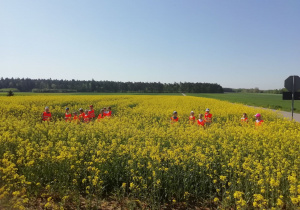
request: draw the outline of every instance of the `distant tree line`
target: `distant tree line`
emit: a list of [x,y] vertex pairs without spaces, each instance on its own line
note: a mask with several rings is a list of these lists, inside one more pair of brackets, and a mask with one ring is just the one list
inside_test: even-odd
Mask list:
[[282,94],[283,92],[287,92],[287,90],[285,88],[279,89],[264,90],[260,90],[260,89],[256,87],[257,88],[252,88],[248,89],[244,88],[240,88],[236,89],[232,88],[223,88],[224,92],[241,93],[263,93],[278,94]]
[[3,76],[0,80],[0,89],[5,88],[15,88],[22,92],[77,92],[120,92],[131,92],[154,93],[175,93],[179,92],[190,93],[223,93],[223,88],[219,84],[207,83],[195,83],[185,82],[175,83],[145,82],[117,82],[113,81],[77,80],[67,80],[45,79],[15,78],[3,78]]

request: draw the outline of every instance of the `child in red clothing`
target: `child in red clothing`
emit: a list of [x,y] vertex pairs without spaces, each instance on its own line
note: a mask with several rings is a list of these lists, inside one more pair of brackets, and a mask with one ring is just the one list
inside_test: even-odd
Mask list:
[[111,107],[108,107],[108,117],[111,117],[112,114]]
[[104,119],[104,109],[101,109],[97,119],[99,122],[103,117]]
[[203,114],[199,114],[199,119],[197,120],[197,124],[200,126],[204,127],[205,123],[205,120],[203,118]]
[[241,119],[241,122],[244,123],[248,123],[248,118],[246,113],[243,113],[243,115]]
[[263,122],[262,117],[260,113],[258,113],[254,116],[256,117],[255,126],[257,127],[261,126],[264,121]]
[[171,120],[171,124],[175,123],[173,122],[178,122],[179,118],[177,116],[177,111],[175,111],[174,110],[173,115],[170,120]]
[[80,113],[78,117],[79,121],[81,121],[81,123],[84,119],[85,114],[82,108],[79,109],[79,113]]
[[70,112],[69,114],[69,109],[67,106],[65,116],[65,121],[67,122],[71,122],[72,116]]
[[93,120],[95,117],[95,113],[93,107],[93,105],[90,105],[90,111],[89,109],[88,114],[90,118],[90,120]]
[[108,117],[109,113],[109,112],[105,106],[103,109],[103,115],[104,117]]
[[207,108],[204,116],[205,118],[205,123],[208,127],[211,123],[212,121],[212,114],[211,114],[209,109]]
[[86,123],[89,123],[90,121],[90,116],[88,112],[90,111],[86,110],[85,109],[83,121]]
[[191,125],[195,123],[195,120],[194,111],[191,111],[190,114],[189,118],[189,122]]

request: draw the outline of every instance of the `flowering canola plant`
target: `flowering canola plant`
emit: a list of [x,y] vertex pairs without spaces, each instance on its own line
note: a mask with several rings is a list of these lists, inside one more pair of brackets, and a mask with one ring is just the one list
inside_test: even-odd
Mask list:
[[[27,209],[38,198],[42,199],[44,209],[68,208],[69,203],[79,206],[82,199],[100,200],[115,194],[120,198],[128,197],[140,200],[154,208],[164,203],[172,204],[179,202],[188,204],[200,201],[208,201],[221,208],[255,209],[296,209],[300,207],[300,124],[279,117],[272,111],[254,108],[213,99],[177,96],[20,96],[0,99],[0,207],[4,208],[9,205],[17,209]],[[72,111],[87,107],[93,103],[96,115],[103,106],[112,106],[113,117],[87,123],[73,123],[63,121],[65,106]],[[188,119],[191,109],[197,114],[202,113],[208,107],[213,116],[212,124],[205,128],[189,124]],[[259,111],[264,119],[264,124],[257,129],[254,117],[249,119],[249,123],[241,124],[240,119],[244,111],[251,117]],[[52,122],[40,122],[41,114],[45,106],[49,106],[52,117]],[[179,122],[171,124],[170,118],[174,110],[178,111]]]

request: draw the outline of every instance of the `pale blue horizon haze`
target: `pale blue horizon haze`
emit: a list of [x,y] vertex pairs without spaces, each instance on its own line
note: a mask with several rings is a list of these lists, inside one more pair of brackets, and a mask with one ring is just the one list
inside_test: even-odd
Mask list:
[[200,82],[217,83],[224,87],[239,88],[245,88],[276,89],[283,88],[284,80],[291,75],[300,75],[300,1],[282,0],[243,0],[204,0],[131,0],[127,1],[115,0],[89,0],[85,1],[73,0],[51,1],[39,0],[0,0],[0,77],[58,79],[126,81],[139,82],[160,82],[164,83],[183,82]]

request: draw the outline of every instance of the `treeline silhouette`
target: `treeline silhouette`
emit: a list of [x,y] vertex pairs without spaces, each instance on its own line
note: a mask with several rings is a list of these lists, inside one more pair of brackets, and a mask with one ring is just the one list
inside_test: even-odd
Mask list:
[[285,88],[277,89],[261,90],[257,87],[253,88],[240,88],[236,89],[232,88],[223,88],[224,93],[225,92],[232,93],[263,93],[278,94],[282,94],[283,92],[287,92],[289,91]]
[[223,93],[223,88],[219,84],[207,83],[193,83],[189,82],[171,83],[149,82],[117,82],[113,81],[77,80],[68,80],[46,79],[14,78],[3,78],[3,76],[0,80],[0,89],[5,88],[15,88],[22,92],[105,92],[110,93],[117,92],[131,92],[154,93],[176,93],[180,92],[189,93]]

